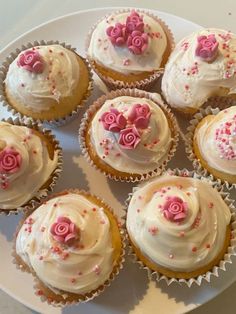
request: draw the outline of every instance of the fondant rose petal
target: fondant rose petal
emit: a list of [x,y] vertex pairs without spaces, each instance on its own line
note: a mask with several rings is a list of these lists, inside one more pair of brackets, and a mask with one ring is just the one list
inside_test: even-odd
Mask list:
[[135,125],[137,128],[141,128],[142,129],[147,128],[147,127],[149,123],[149,119],[148,119],[144,117],[141,116],[139,117],[135,120]]
[[182,212],[183,213],[180,213],[174,216],[174,220],[177,221],[178,221],[182,220],[186,218],[186,213]]
[[123,114],[120,113],[117,117],[116,120],[117,124],[121,126],[123,129],[125,127],[127,122],[125,116],[124,118]]
[[64,237],[62,236],[54,235],[53,237],[55,241],[59,242],[60,243],[64,243],[65,241],[64,242]]
[[43,71],[43,67],[44,69],[43,63],[39,61],[36,61],[33,66],[33,72],[38,73],[42,73]]
[[70,233],[76,233],[77,229],[76,225],[74,223],[70,223],[70,228],[69,226]]
[[119,132],[121,129],[117,123],[113,123],[115,124],[111,124],[109,127],[109,131],[114,132]]
[[59,216],[57,219],[57,223],[66,223],[70,224],[71,222],[71,220],[67,217]]
[[74,233],[72,233],[68,234],[65,238],[65,242],[66,244],[70,243],[76,239],[76,237]]

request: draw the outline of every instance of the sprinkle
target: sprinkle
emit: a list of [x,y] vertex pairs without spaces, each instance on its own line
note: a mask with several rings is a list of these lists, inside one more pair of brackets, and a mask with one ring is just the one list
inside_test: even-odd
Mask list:
[[185,85],[185,89],[188,90],[189,90],[189,85]]
[[206,248],[210,249],[208,248],[210,248],[210,244],[206,244]]
[[57,207],[58,206],[56,202],[55,204],[54,202],[53,207]]
[[214,205],[211,201],[208,205],[209,208],[213,208]]
[[44,232],[46,228],[45,227],[41,227],[40,230],[42,232]]
[[83,213],[85,213],[86,215],[87,211],[86,208],[85,210],[84,208]]
[[192,249],[192,252],[196,252],[197,250],[196,246],[195,248],[194,246]]
[[105,220],[100,220],[100,224],[105,224]]
[[25,84],[23,83],[21,83],[21,87],[25,87]]
[[95,265],[95,268],[94,266],[93,270],[98,276],[100,274],[101,270],[101,268],[97,265]]
[[39,260],[43,260],[43,256],[41,256],[40,255]]
[[172,259],[174,258],[173,254],[169,254],[169,258]]
[[75,283],[76,281],[76,279],[75,278],[71,278],[71,283]]
[[61,54],[59,55],[64,56],[64,53],[62,52],[59,53]]
[[185,236],[185,232],[183,231],[182,231],[179,233],[180,237],[184,237]]
[[79,271],[78,274],[80,277],[82,275],[82,271]]
[[91,209],[95,212],[96,210],[95,206],[94,208]]
[[53,52],[50,48],[49,51],[51,54]]
[[138,214],[140,211],[140,209],[137,209]]
[[130,65],[131,61],[130,59],[124,59],[123,61],[123,65],[127,66]]
[[154,226],[149,228],[148,227],[148,232],[151,233],[152,236],[155,236],[157,234],[158,230],[158,228]]
[[69,257],[69,253],[67,252],[66,252],[62,254],[62,260],[64,260],[68,258]]
[[41,296],[44,294],[42,290],[37,290],[36,295]]

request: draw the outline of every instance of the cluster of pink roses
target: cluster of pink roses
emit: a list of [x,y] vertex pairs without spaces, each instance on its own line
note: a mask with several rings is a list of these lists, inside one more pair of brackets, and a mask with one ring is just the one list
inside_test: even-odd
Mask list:
[[121,46],[126,44],[129,50],[134,54],[138,55],[143,53],[146,49],[148,45],[148,35],[144,31],[144,26],[143,19],[138,13],[133,10],[126,20],[126,24],[117,23],[113,26],[109,26],[106,31],[109,38],[113,45]]
[[123,114],[116,109],[112,107],[109,112],[102,113],[101,120],[103,124],[104,129],[113,132],[119,133],[119,137],[118,142],[122,148],[127,149],[133,149],[137,146],[141,139],[140,133],[137,128],[143,129],[148,127],[151,114],[149,106],[145,104],[143,105],[139,104],[135,104],[132,108],[129,114],[128,119],[125,118]]

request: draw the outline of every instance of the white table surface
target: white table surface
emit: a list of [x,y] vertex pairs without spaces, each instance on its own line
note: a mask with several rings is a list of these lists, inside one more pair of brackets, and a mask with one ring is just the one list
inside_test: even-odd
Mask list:
[[[117,1],[113,0],[36,0],[0,0],[0,50],[17,37],[32,28],[44,22],[62,15],[80,10],[89,9],[98,7],[123,6],[130,6],[148,8],[163,11],[177,15],[206,27],[215,27],[230,30],[236,33],[236,0],[225,0],[221,1],[211,0],[175,0],[121,0]],[[233,285],[213,300],[193,311],[192,314],[216,314],[218,313],[231,314],[236,314],[236,282]],[[0,314],[32,314],[33,312],[0,291]],[[5,253],[0,252],[0,256]]]

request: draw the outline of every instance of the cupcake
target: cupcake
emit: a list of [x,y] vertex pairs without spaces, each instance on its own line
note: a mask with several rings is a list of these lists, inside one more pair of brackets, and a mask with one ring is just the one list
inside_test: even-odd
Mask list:
[[28,49],[24,48],[21,52],[13,53],[10,65],[5,66],[1,69],[4,74],[1,81],[2,97],[9,109],[21,116],[31,117],[35,120],[46,121],[62,121],[75,114],[89,94],[91,88],[90,75],[90,71],[84,59],[77,54],[70,47],[63,44],[48,44],[44,42],[40,42],[37,46],[28,45]]
[[61,170],[62,159],[61,150],[58,143],[52,135],[50,131],[43,129],[39,126],[30,122],[24,123],[18,120],[14,120],[8,119],[7,122],[1,121],[0,124],[0,213],[15,213],[19,210],[28,209],[37,201],[48,194],[55,184]]
[[184,113],[193,114],[212,96],[227,96],[231,97],[236,91],[236,78],[235,74],[236,68],[236,35],[230,32],[213,28],[211,29],[202,29],[186,37],[179,42],[170,57],[165,69],[162,81],[162,92],[165,99],[170,106]]
[[175,152],[178,139],[178,128],[177,123],[174,117],[164,104],[158,94],[153,94],[137,90],[121,89],[110,93],[99,98],[89,109],[85,114],[80,127],[80,143],[82,148],[82,152],[88,161],[110,178],[123,181],[133,181],[142,180],[161,172]]
[[42,296],[42,300],[46,300],[55,305],[65,305],[77,302],[90,300],[104,290],[119,271],[122,266],[124,253],[123,249],[122,236],[119,230],[117,220],[109,207],[100,200],[90,194],[77,190],[71,190],[55,195],[35,209],[33,213],[26,218],[21,224],[16,236],[15,247],[15,262],[23,270],[31,272],[36,279],[36,294]]
[[89,61],[93,69],[106,84],[113,89],[125,87],[136,87],[142,89],[148,89],[153,85],[160,75],[173,48],[173,37],[168,27],[160,19],[148,12],[144,11],[128,9],[112,13],[101,20],[94,27],[89,35],[87,46],[87,53]]
[[[236,184],[236,106],[231,107],[221,111],[218,109],[212,109],[208,108],[205,112],[203,110],[200,116],[199,114],[199,119],[195,120],[196,124],[190,132],[188,136],[189,139],[188,148],[189,157],[194,163],[197,168],[202,171],[205,169],[217,179],[221,179],[223,182],[227,182],[231,184]],[[197,167],[198,163],[201,168]]]
[[[231,213],[228,199],[224,200],[219,192],[213,187],[211,182],[201,178],[183,177],[175,175],[164,174],[135,189],[131,198],[128,208],[126,225],[132,249],[135,253],[138,260],[147,268],[160,279],[166,278],[169,284],[173,281],[188,282],[187,280],[195,278],[199,284],[207,272],[216,272],[215,266],[221,266],[230,243],[231,221]],[[185,171],[182,175],[189,175]]]

